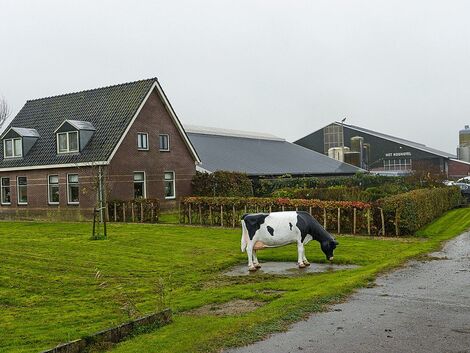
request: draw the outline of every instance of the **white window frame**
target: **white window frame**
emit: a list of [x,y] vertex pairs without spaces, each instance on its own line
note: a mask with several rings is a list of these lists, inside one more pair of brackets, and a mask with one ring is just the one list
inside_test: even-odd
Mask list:
[[[4,158],[19,158],[23,157],[23,145],[22,138],[20,137],[15,137],[17,138],[13,138],[5,139],[3,140],[4,156]],[[11,141],[12,145],[12,149],[13,155],[11,156],[7,156],[6,153],[6,145],[7,141]],[[20,140],[21,146],[20,150],[20,154],[17,155],[16,152],[15,141],[18,141],[16,140]]]
[[[138,150],[143,151],[148,151],[149,149],[149,138],[148,133],[144,132],[137,132],[137,146]],[[146,148],[140,147],[139,146],[139,140],[141,135],[145,135],[146,137]]]
[[[170,150],[170,135],[168,134],[159,134],[159,150],[162,152],[169,152]],[[161,149],[161,143],[160,139],[162,136],[166,136],[167,138],[168,144],[168,148],[166,149]]]
[[[76,184],[78,185],[79,195],[80,195],[80,189],[79,174],[75,173],[69,173],[71,174],[67,174],[67,178],[66,182],[67,188],[67,204],[72,205],[77,205],[81,202],[79,201],[78,202],[74,201],[70,201],[70,195],[69,184],[70,186],[69,180],[69,176],[72,175],[77,175],[78,181]],[[79,196],[79,200],[80,200],[80,196]],[[74,182],[73,184],[75,184]]]
[[[53,174],[51,175],[47,175],[48,194],[48,204],[51,205],[56,205],[60,204],[60,184],[59,175],[57,174]],[[59,188],[59,201],[57,202],[52,202],[50,196],[51,196],[50,189],[51,185],[57,185]],[[56,184],[51,184],[50,181],[50,177],[54,177],[52,176],[57,176],[58,180],[58,183]]]
[[[11,178],[9,177],[1,177],[0,180],[0,201],[2,205],[11,205]],[[4,192],[3,179],[9,179],[9,184],[8,188],[10,189],[10,202],[4,202]]]
[[136,173],[142,173],[143,175],[143,198],[146,199],[147,197],[147,188],[146,181],[147,183],[146,172],[144,171],[134,171],[132,175],[133,179],[133,197],[135,200],[135,189],[134,189],[136,181],[135,181],[134,177]]
[[[80,140],[79,131],[68,131],[66,132],[60,132],[56,133],[56,137],[57,153],[59,154],[74,153],[79,152],[80,148]],[[67,148],[66,151],[60,151],[59,146],[59,135],[66,135],[66,144]],[[70,147],[70,139],[69,135],[76,133],[77,135],[77,149],[75,150],[71,150]]]
[[[165,178],[165,174],[168,173],[172,173],[173,177],[172,179],[173,183],[173,196],[165,196],[165,199],[169,200],[172,199],[176,199],[176,173],[173,171],[164,171],[164,175],[163,173],[164,179],[163,177],[164,185],[165,188],[165,182],[167,181]],[[165,189],[164,190],[165,192]]]
[[28,201],[24,202],[20,202],[20,188],[19,179],[22,178],[26,178],[26,185],[22,185],[23,187],[25,186],[26,188],[26,197],[28,200],[28,195],[27,197],[28,191],[28,184],[27,177],[25,176],[17,176],[16,179],[16,188],[17,204],[20,205],[27,205],[28,203]]

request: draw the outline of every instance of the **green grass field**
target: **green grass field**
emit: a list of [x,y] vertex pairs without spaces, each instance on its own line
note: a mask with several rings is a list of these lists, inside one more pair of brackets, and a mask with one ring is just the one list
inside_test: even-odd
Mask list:
[[[362,265],[356,269],[295,277],[269,276],[225,277],[222,272],[235,264],[246,263],[246,255],[239,252],[240,230],[167,225],[113,224],[109,225],[109,240],[90,241],[91,224],[81,223],[0,223],[0,352],[36,352],[128,320],[130,311],[145,314],[161,308],[161,282],[165,289],[165,300],[175,312],[173,323],[160,329],[137,336],[116,346],[112,352],[217,352],[220,348],[248,343],[261,338],[268,333],[285,329],[291,323],[304,317],[307,313],[324,310],[326,305],[343,299],[355,289],[371,282],[379,272],[401,265],[408,259],[437,249],[441,242],[462,232],[470,227],[470,209],[458,209],[448,213],[412,238],[382,238],[339,236],[340,245],[335,252],[335,263]],[[239,315],[218,316],[188,314],[189,310],[213,303],[223,303],[234,299],[252,299],[266,303],[252,312]],[[260,252],[260,261],[296,261],[296,247],[286,247]],[[307,256],[311,262],[325,262],[324,256],[315,241],[306,246]]]

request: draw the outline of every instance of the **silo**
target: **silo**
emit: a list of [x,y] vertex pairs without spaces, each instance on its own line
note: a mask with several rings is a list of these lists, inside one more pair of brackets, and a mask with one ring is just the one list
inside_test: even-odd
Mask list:
[[459,147],[470,146],[470,129],[469,125],[465,125],[464,129],[460,130],[459,133]]
[[462,161],[470,162],[470,130],[469,125],[465,125],[464,129],[459,131],[459,146],[457,149],[457,155],[459,160],[464,160]]
[[355,136],[351,138],[351,151],[359,153],[359,163],[358,165],[354,164],[355,165],[362,168],[363,166],[363,150],[364,138],[360,136]]
[[354,152],[346,152],[344,155],[344,162],[351,164],[358,167],[361,167],[361,154],[360,152],[356,152],[352,151]]

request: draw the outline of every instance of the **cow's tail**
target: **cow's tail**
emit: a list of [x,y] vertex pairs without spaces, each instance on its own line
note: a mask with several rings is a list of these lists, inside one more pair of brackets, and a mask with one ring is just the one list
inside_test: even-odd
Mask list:
[[246,227],[245,221],[243,219],[241,220],[242,228],[241,246],[241,251],[244,252],[245,252],[247,245],[248,241],[247,243],[248,235],[248,231]]

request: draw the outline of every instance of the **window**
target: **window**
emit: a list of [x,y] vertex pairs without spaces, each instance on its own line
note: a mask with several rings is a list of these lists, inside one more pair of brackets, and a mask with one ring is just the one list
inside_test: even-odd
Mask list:
[[385,160],[383,161],[384,165],[384,170],[389,170],[393,171],[400,170],[411,170],[412,168],[412,160],[410,159],[402,159],[394,160],[396,159],[390,160]]
[[11,139],[5,139],[4,142],[4,157],[7,158],[22,157],[22,139],[20,138],[15,138]]
[[2,177],[1,180],[1,203],[4,204],[11,204],[10,183],[10,178],[6,177]]
[[343,134],[343,127],[335,124],[331,124],[323,129],[324,137],[324,153],[327,154],[329,149],[333,147],[339,147],[343,146],[344,137]]
[[160,151],[168,151],[170,150],[169,141],[169,135],[167,134],[162,134],[160,135],[159,136],[159,141]]
[[164,175],[164,191],[165,199],[171,199],[175,198],[175,173],[173,172],[165,172]]
[[48,203],[51,204],[59,204],[59,179],[58,175],[51,175],[49,176],[48,177]]
[[17,201],[18,205],[25,205],[28,203],[27,194],[27,178],[25,177],[17,177]]
[[148,134],[146,133],[138,133],[137,136],[137,142],[138,150],[148,150]]
[[135,172],[134,175],[134,198],[136,199],[141,198],[145,198],[146,196],[145,183],[145,173],[143,172]]
[[78,132],[76,131],[72,131],[70,132],[58,133],[57,136],[57,149],[58,153],[65,153],[78,152],[79,148],[78,137]]
[[71,204],[78,204],[79,202],[79,185],[78,174],[68,174],[67,177],[68,203]]

